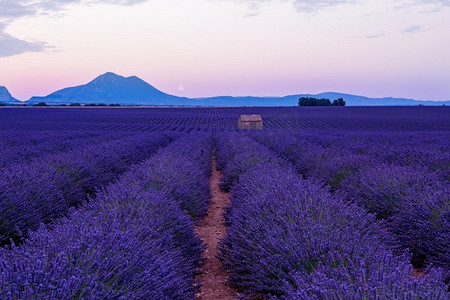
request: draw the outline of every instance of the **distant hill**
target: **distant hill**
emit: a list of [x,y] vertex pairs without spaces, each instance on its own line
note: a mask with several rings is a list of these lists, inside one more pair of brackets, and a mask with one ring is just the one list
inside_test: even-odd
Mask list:
[[385,98],[371,98],[363,96],[331,92],[325,92],[327,93],[313,94],[300,94],[281,97],[239,97],[225,96],[206,98],[196,98],[204,105],[227,106],[240,106],[244,105],[249,106],[296,106],[300,97],[305,97],[326,98],[332,101],[339,98],[343,98],[348,106],[407,106],[422,105],[433,106],[450,105],[450,101],[421,101],[412,99],[387,97]]
[[0,101],[1,103],[10,104],[19,104],[22,102],[17,99],[13,97],[5,86],[0,86]]
[[94,103],[103,103],[108,104],[117,103],[125,105],[189,105],[185,103],[188,99],[167,94],[160,91],[136,76],[125,77],[109,72],[99,76],[87,84],[63,89],[57,91],[45,97],[32,97],[29,101],[29,103],[45,102],[49,104],[72,103],[79,103],[83,104]]
[[371,98],[363,96],[332,92],[328,92],[315,95],[296,95],[283,97],[286,99],[289,99],[298,101],[298,98],[307,96],[311,96],[319,98],[326,98],[332,100],[340,98],[344,98],[347,105],[354,106],[403,106],[422,105],[433,106],[450,105],[450,101],[423,101],[405,98],[395,98],[391,97],[377,98]]
[[306,97],[327,98],[332,101],[338,98],[344,98],[348,106],[401,106],[424,105],[431,106],[450,105],[450,101],[418,101],[413,99],[397,98],[370,98],[362,96],[331,92],[316,94],[304,94],[292,95],[281,97],[239,97],[225,96],[201,98],[191,98],[179,97],[167,94],[158,90],[151,85],[136,76],[125,77],[109,72],[99,76],[87,84],[63,89],[57,91],[45,97],[33,97],[26,103],[33,104],[40,102],[45,102],[48,104],[60,104],[79,103],[83,104],[96,103],[102,103],[109,104],[118,103],[124,105],[159,105],[182,106],[297,106],[299,97]]

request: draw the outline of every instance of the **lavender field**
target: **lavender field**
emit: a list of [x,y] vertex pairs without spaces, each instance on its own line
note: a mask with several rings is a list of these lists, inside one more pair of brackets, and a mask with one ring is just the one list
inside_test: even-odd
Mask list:
[[[223,284],[230,288],[226,298],[217,290],[215,299],[450,299],[450,107],[289,107],[175,108],[1,108],[0,116],[0,299],[207,299],[203,274],[215,279],[205,251],[218,250],[212,258],[227,279],[212,284],[219,289]],[[197,232],[211,212],[212,199],[217,193],[211,179],[221,175],[217,188],[229,200],[211,228],[224,227],[224,233],[212,244]],[[238,130],[238,117],[244,114],[261,114],[264,129],[260,131]]]

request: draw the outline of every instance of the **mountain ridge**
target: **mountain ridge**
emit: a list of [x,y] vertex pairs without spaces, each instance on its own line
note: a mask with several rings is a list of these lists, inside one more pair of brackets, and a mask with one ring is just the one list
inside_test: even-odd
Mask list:
[[151,106],[155,105],[174,106],[297,106],[299,97],[308,97],[327,98],[331,100],[343,97],[348,106],[394,106],[427,105],[439,106],[442,105],[450,105],[450,101],[424,101],[405,98],[395,98],[391,97],[379,98],[371,98],[363,96],[334,92],[328,92],[316,94],[296,94],[279,97],[231,96],[223,96],[196,98],[181,97],[168,94],[160,91],[148,83],[136,76],[125,77],[111,72],[107,72],[95,78],[86,84],[70,87],[58,90],[44,97],[32,97],[26,103],[31,104],[39,102],[45,102],[48,104],[61,104],[78,103],[82,104],[97,103],[111,104],[116,103],[124,105],[142,105]]
[[167,94],[160,91],[141,79],[135,76],[126,77],[110,72],[108,72],[97,77],[86,84],[62,89],[54,92],[44,97],[33,97],[29,99],[30,103],[40,102],[53,103],[79,103],[83,104],[94,103],[105,103],[107,104],[116,103],[132,105],[158,105],[162,101],[176,101],[183,98]]
[[20,101],[12,96],[8,89],[4,86],[1,86],[0,84],[0,103],[20,103]]
[[325,93],[313,94],[297,94],[278,97],[266,97],[244,96],[240,97],[232,96],[222,96],[199,98],[194,98],[200,101],[207,102],[213,105],[220,105],[221,102],[226,102],[232,106],[237,106],[238,103],[245,101],[245,105],[250,106],[297,106],[299,98],[303,97],[326,98],[332,101],[339,98],[344,98],[348,106],[403,106],[426,105],[437,106],[446,105],[450,105],[450,101],[415,100],[415,99],[389,97],[379,98],[373,98],[362,96],[335,92],[323,92]]

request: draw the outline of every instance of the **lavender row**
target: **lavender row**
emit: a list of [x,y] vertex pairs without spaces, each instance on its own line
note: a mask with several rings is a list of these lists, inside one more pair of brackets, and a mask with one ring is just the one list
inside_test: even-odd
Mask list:
[[324,149],[329,149],[341,156],[349,154],[366,156],[381,164],[387,164],[399,166],[420,167],[425,167],[436,173],[444,180],[450,180],[450,145],[448,142],[450,136],[449,132],[410,132],[406,133],[394,132],[361,133],[349,131],[335,133],[307,133],[295,134],[294,136],[309,143],[320,146]]
[[417,268],[422,268],[428,265],[440,266],[447,271],[446,282],[450,279],[450,185],[448,181],[440,181],[436,175],[423,169],[385,165],[375,166],[368,168],[362,169],[346,177],[340,185],[339,190],[344,192],[349,200],[355,202],[373,212],[380,218],[386,219],[389,230],[397,236],[402,247],[411,250],[414,255],[412,262]]
[[[337,191],[345,193],[347,199],[364,207],[381,219],[387,219],[389,230],[396,235],[403,248],[409,248],[414,255],[413,262],[416,267],[422,268],[430,263],[444,268],[450,275],[450,258],[448,254],[450,247],[450,188],[449,181],[443,179],[441,175],[449,172],[445,165],[450,163],[450,159],[438,160],[442,162],[443,172],[434,172],[419,162],[409,165],[403,165],[394,162],[389,164],[370,154],[375,150],[365,151],[366,155],[355,154],[354,149],[361,149],[367,147],[366,143],[359,144],[353,140],[346,143],[342,140],[336,147],[336,137],[315,137],[307,136],[303,139],[287,135],[276,135],[258,134],[256,139],[268,146],[277,153],[286,158],[294,164],[298,172],[309,178],[317,178],[323,181]],[[370,148],[380,149],[382,153],[387,152],[383,156],[388,156],[390,151],[385,150],[383,140],[391,140],[392,137],[378,136],[379,148],[375,144],[377,140],[370,142],[365,138],[356,138],[362,141],[369,142]],[[444,147],[446,143],[438,140],[432,140],[433,147],[437,149]]]
[[205,167],[206,155],[211,152],[211,136],[198,134],[185,136],[161,150],[144,163],[134,166],[116,182],[97,194],[96,199],[50,227],[41,226],[38,231],[32,233],[24,245],[10,249],[0,249],[0,283],[0,299],[27,299],[31,298],[54,299],[194,299],[197,287],[193,279],[200,262],[204,248],[200,239],[195,233],[193,223],[182,207],[195,218],[201,216],[207,208],[210,192]]
[[46,156],[63,152],[73,151],[74,149],[109,141],[124,137],[124,133],[111,132],[111,133],[71,131],[62,133],[53,131],[46,132],[20,131],[3,131],[0,136],[0,169],[8,165],[15,163],[24,163],[39,159]]
[[208,177],[211,171],[212,139],[211,134],[198,132],[189,134],[172,143],[166,148],[161,149],[157,154],[145,162],[131,169],[132,177],[127,180],[122,180],[128,184],[138,180],[145,183],[145,188],[151,188],[161,192],[165,193],[179,203],[181,208],[189,214],[194,221],[206,216],[209,204],[209,200],[211,196]]
[[75,151],[53,155],[29,164],[14,164],[0,170],[0,243],[4,244],[12,238],[17,242],[23,239],[26,235],[28,230],[36,230],[41,222],[47,223],[66,214],[68,209],[72,206],[77,206],[85,200],[87,195],[93,194],[96,189],[109,183],[118,175],[127,170],[131,164],[141,161],[157,151],[161,147],[167,145],[173,138],[174,134],[157,133],[153,134],[141,134],[111,142],[87,146]]
[[265,129],[284,131],[289,130],[298,131],[298,129],[335,131],[340,130],[352,130],[369,132],[378,130],[411,132],[412,131],[435,132],[447,131],[450,126],[449,107],[336,107],[332,108],[316,107],[231,107],[225,108],[213,107],[185,108],[145,108],[93,109],[88,108],[78,109],[55,108],[43,110],[39,109],[23,109],[13,108],[0,110],[0,130],[8,129],[29,130],[74,130],[125,131],[155,131],[163,128],[180,131],[182,127],[191,128],[234,130],[238,128],[237,120],[241,114],[260,114],[263,119]]
[[322,184],[314,180],[302,180],[290,165],[263,146],[242,135],[219,135],[217,142],[217,156],[224,171],[223,184],[225,188],[230,188],[233,196],[226,215],[227,235],[220,243],[221,257],[228,270],[232,284],[259,297],[289,299],[429,299],[446,299],[449,295],[442,281],[442,273],[438,270],[430,270],[427,276],[414,277],[409,255],[395,248],[395,239],[387,232],[383,221],[376,221],[375,216],[355,204],[346,203],[341,196],[332,194],[323,188]]

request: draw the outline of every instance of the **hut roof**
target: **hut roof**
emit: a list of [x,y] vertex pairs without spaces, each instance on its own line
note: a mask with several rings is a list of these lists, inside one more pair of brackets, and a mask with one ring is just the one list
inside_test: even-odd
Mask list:
[[248,122],[261,122],[262,120],[261,116],[259,115],[241,115],[240,118],[241,121]]

